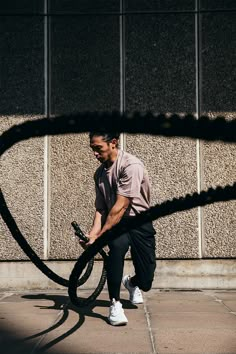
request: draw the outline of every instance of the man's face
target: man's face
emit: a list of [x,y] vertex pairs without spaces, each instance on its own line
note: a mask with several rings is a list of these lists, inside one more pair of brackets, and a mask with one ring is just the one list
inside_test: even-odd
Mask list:
[[93,151],[94,155],[98,161],[99,161],[102,163],[110,161],[112,161],[112,157],[116,148],[117,141],[118,140],[114,139],[110,142],[108,142],[104,141],[102,136],[93,136],[90,141],[90,146]]

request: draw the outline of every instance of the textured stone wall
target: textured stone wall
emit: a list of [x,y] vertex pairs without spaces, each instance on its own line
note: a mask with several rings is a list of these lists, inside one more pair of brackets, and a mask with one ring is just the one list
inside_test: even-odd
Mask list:
[[[206,114],[212,117],[223,114],[228,119],[236,119],[235,90],[236,5],[234,1],[217,1],[203,0],[199,2],[200,10],[208,10],[200,15],[196,12],[195,1],[114,1],[28,1],[21,2],[12,0],[0,5],[0,126],[3,131],[28,119],[36,119],[47,114],[57,115],[79,111],[109,111],[114,110],[168,112]],[[49,260],[76,259],[81,251],[70,224],[74,219],[79,222],[84,231],[89,230],[93,217],[94,195],[93,174],[97,164],[90,150],[87,134],[33,138],[15,145],[1,159],[1,185],[9,207],[23,234],[40,257]],[[146,164],[152,185],[152,204],[216,186],[232,183],[236,178],[235,158],[236,148],[234,144],[200,142],[183,138],[169,138],[127,134],[122,137],[122,148],[136,155]],[[157,258],[236,258],[236,235],[235,202],[227,202],[183,212],[156,221],[157,239]],[[27,259],[8,231],[4,223],[0,221],[1,250],[0,260],[22,260]],[[125,13],[121,19],[120,10]]]

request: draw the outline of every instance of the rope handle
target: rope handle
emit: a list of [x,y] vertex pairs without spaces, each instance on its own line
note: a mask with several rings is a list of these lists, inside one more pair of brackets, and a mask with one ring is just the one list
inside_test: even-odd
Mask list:
[[73,221],[71,224],[75,231],[75,235],[79,237],[79,239],[87,243],[89,240],[89,238],[84,234],[79,225],[76,221]]

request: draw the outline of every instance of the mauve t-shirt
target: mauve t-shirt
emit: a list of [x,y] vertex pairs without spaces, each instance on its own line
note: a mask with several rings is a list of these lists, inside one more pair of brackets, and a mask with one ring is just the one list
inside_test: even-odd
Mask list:
[[136,214],[148,209],[150,205],[150,186],[147,172],[142,162],[136,157],[128,153],[118,149],[118,154],[117,158],[112,165],[107,169],[103,163],[96,171],[94,177],[96,188],[96,197],[95,204],[96,210],[101,212],[105,210],[107,214],[116,202],[117,194],[126,197],[132,198],[131,202],[126,211],[124,216],[133,216]]

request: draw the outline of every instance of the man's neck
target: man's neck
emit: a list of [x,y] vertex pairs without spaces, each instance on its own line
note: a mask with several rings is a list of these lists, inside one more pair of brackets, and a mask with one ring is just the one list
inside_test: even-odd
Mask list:
[[111,167],[116,160],[118,156],[119,151],[116,147],[116,149],[114,149],[114,151],[111,155],[109,160],[107,160],[104,164],[106,168],[107,168]]

